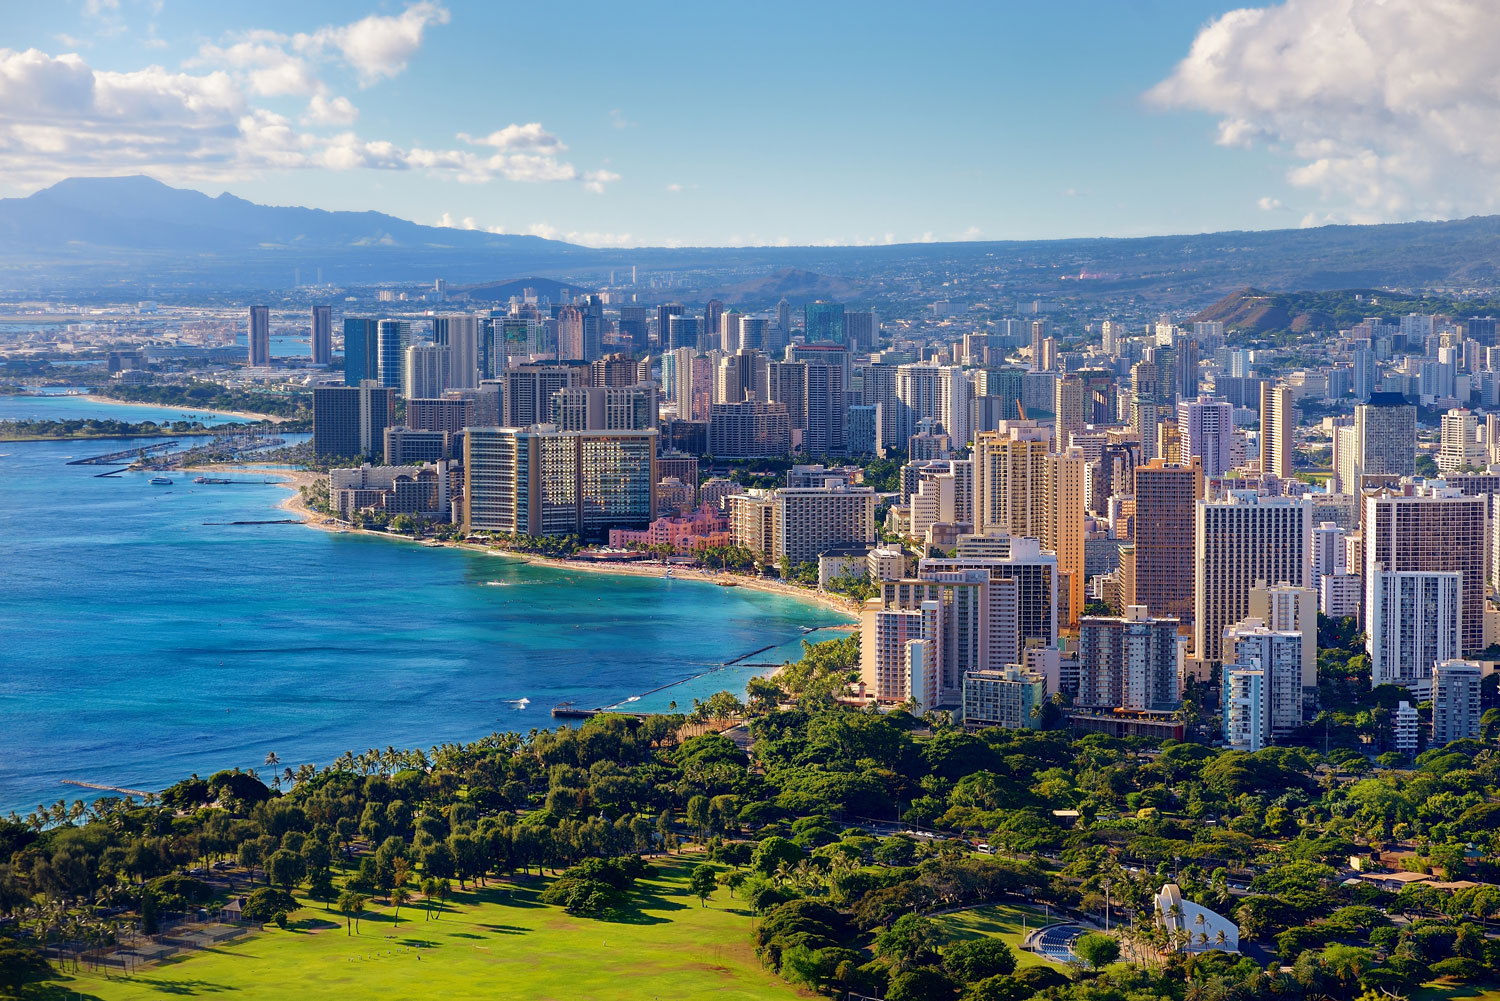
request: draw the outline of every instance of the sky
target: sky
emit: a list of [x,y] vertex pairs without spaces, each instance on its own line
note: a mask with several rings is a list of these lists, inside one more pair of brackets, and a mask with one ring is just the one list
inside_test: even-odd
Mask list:
[[65,177],[144,173],[173,184],[274,204],[385,212],[422,223],[534,234],[596,246],[854,244],[1140,235],[1458,217],[1500,211],[1500,83],[1492,56],[1500,25],[1496,0],[1295,0],[1243,8],[1207,0],[993,0],[969,3],[800,2],[519,4],[460,0],[189,2],[185,0],[3,0],[6,28],[0,49],[0,196],[22,196]]

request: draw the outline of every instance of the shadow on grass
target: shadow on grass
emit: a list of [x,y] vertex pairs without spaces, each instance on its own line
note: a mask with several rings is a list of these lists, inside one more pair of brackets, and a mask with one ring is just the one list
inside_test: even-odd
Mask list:
[[133,982],[161,994],[186,996],[221,993],[241,989],[236,986],[201,980],[158,980],[146,977],[134,977]]
[[500,924],[482,924],[478,926],[498,934],[520,935],[528,933],[531,929],[519,926]]
[[455,932],[449,937],[479,940],[483,938],[483,936],[469,932]]

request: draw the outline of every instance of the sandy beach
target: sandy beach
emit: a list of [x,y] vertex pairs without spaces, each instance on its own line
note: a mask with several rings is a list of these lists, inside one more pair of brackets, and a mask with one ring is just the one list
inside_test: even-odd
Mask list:
[[[251,473],[268,478],[277,478],[290,493],[278,506],[314,528],[335,533],[348,532],[419,544],[419,540],[386,532],[352,528],[335,522],[308,507],[303,499],[300,488],[323,479],[324,474],[305,471],[270,470],[249,465],[216,464],[192,467],[197,471]],[[820,605],[857,621],[860,610],[857,603],[846,597],[756,577],[670,566],[672,579],[695,581],[723,586],[726,581],[738,586]],[[609,565],[589,561],[556,559],[468,543],[442,542],[442,546],[467,550],[561,570],[655,578],[663,578],[669,566],[657,562]]]
[[153,403],[121,400],[115,398],[93,394],[78,394],[69,398],[90,401],[114,406],[129,407],[145,407],[168,410],[179,409],[182,414],[207,413],[244,418],[251,421],[268,421],[274,423],[279,423],[292,419],[287,417],[239,411],[183,406],[179,408],[174,406]]

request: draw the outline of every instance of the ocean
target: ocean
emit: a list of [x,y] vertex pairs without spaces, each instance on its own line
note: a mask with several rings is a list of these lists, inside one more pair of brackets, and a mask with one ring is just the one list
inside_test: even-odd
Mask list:
[[[508,557],[419,546],[399,540],[319,531],[300,524],[231,524],[278,521],[285,488],[256,482],[202,486],[177,473],[171,486],[151,486],[145,473],[97,479],[100,467],[65,464],[150,440],[0,443],[0,814],[95,795],[64,780],[155,791],[193,772],[258,767],[274,751],[285,765],[328,764],[343,751],[471,740],[494,731],[552,727],[554,704],[658,711],[727,689],[742,695],[747,679],[797,655],[804,629],[849,621],[830,609],[780,596],[683,580],[627,577],[529,566]],[[0,417],[179,419],[181,410],[119,406],[74,398],[0,398]],[[724,663],[769,646],[742,665]]]

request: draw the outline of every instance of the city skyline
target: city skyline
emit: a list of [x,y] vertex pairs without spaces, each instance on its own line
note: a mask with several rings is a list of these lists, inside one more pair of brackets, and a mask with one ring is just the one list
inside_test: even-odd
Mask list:
[[[133,173],[267,203],[386,212],[418,222],[546,236],[593,246],[855,244],[1141,235],[1456,217],[1495,209],[1491,144],[1464,127],[1488,110],[1474,44],[1496,13],[1466,2],[1428,18],[1412,0],[1356,9],[1335,0],[1304,0],[1234,11],[1227,3],[1079,4],[1069,11],[999,8],[925,26],[889,11],[769,8],[752,17],[701,10],[688,25],[661,7],[582,7],[572,35],[538,11],[496,10],[465,3],[331,3],[200,10],[126,0],[88,0],[77,7],[15,11],[8,49],[0,50],[0,125],[10,134],[0,195],[23,195],[64,177]],[[1428,61],[1449,67],[1443,79],[1405,83],[1404,69]],[[1362,70],[1332,78],[1327,69],[1352,57]]]

